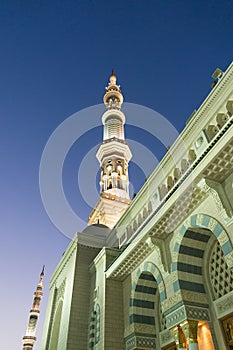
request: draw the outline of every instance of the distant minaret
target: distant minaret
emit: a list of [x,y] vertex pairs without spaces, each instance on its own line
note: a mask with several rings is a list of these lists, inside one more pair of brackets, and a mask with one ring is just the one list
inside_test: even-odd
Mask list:
[[102,122],[104,126],[103,140],[98,149],[96,156],[99,161],[101,170],[100,179],[100,198],[90,215],[88,223],[89,225],[98,223],[107,225],[111,228],[114,226],[127,208],[130,203],[129,190],[128,163],[132,156],[128,143],[125,140],[124,132],[125,116],[121,108],[123,101],[123,96],[120,89],[120,86],[116,84],[117,77],[112,69],[109,85],[106,88],[106,92],[103,99],[106,109],[102,117]]
[[35,291],[34,296],[32,307],[29,314],[29,319],[26,334],[23,338],[23,350],[29,350],[33,349],[34,344],[36,340],[36,337],[35,337],[37,322],[40,311],[39,309],[40,307],[40,302],[42,298],[43,294],[42,291],[43,287],[42,283],[44,275],[44,265],[42,271],[40,275],[40,280]]

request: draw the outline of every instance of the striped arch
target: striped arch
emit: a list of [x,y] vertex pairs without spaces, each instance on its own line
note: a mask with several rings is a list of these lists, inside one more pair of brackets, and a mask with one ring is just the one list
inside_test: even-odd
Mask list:
[[199,293],[203,296],[205,292],[204,283],[202,270],[204,253],[209,240],[213,233],[220,245],[224,255],[225,260],[229,268],[233,268],[233,249],[232,244],[225,230],[217,220],[205,214],[197,214],[190,217],[181,228],[177,237],[177,241],[174,246],[174,256],[176,256],[176,260],[173,260],[172,267],[172,272],[177,278],[173,283],[174,293],[180,290],[184,290]]
[[137,271],[135,279],[132,285],[131,295],[130,302],[130,313],[129,318],[130,324],[138,324],[143,325],[144,328],[147,327],[149,332],[149,329],[155,328],[155,314],[156,300],[158,300],[155,295],[159,293],[160,301],[163,301],[166,297],[166,293],[164,284],[161,273],[157,267],[153,263],[149,262],[145,262]]
[[159,269],[158,269],[156,265],[151,262],[144,262],[144,263],[137,271],[136,276],[133,282],[132,287],[132,291],[131,295],[133,296],[137,286],[138,280],[142,272],[148,272],[152,274],[157,283],[161,303],[165,298],[166,300],[166,294],[165,285],[161,274]]

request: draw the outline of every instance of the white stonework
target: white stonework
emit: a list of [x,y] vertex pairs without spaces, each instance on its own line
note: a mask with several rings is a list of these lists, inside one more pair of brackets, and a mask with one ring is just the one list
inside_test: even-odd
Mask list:
[[113,72],[104,99],[106,110],[103,115],[104,137],[97,154],[101,169],[101,191],[100,198],[89,218],[89,226],[94,233],[99,224],[111,227],[103,237],[98,236],[96,248],[91,247],[88,243],[88,229],[75,236],[54,273],[51,282],[50,292],[41,350],[115,350],[154,349],[171,350],[193,346],[205,349],[204,339],[208,333],[208,350],[232,349],[233,339],[228,331],[232,324],[233,306],[232,302],[233,278],[233,77],[233,64],[231,64],[199,108],[188,121],[182,133],[169,150],[131,203],[128,194],[128,163],[132,155],[124,138],[124,129],[125,117],[121,109],[123,97]]
[[100,180],[100,198],[89,217],[88,224],[90,225],[100,223],[112,228],[123,214],[131,202],[129,194],[128,163],[132,156],[129,146],[125,140],[124,133],[125,116],[121,108],[123,100],[123,96],[120,89],[120,86],[116,84],[116,77],[113,71],[104,97],[104,101],[106,108],[105,112],[103,113],[102,120],[104,127],[104,134],[103,141],[98,148],[96,156],[99,161],[101,169]]

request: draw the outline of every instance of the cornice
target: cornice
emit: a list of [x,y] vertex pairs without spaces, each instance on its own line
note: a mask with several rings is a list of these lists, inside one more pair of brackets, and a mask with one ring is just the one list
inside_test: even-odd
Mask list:
[[[143,222],[130,238],[127,242],[129,245],[121,255],[117,258],[108,271],[108,277],[119,278],[125,278],[130,271],[135,267],[133,263],[134,259],[140,264],[141,260],[146,257],[138,255],[138,246],[143,246],[146,242],[148,236],[161,238],[164,232],[168,234],[174,230],[207,196],[206,192],[201,190],[198,185],[199,182],[205,171],[211,179],[211,168],[214,159],[217,164],[220,164],[224,156],[225,149],[229,148],[229,145],[232,144],[231,148],[233,152],[233,144],[232,124],[230,118],[229,123],[229,127],[222,131],[222,137],[216,136],[209,145],[209,150],[205,156],[205,162],[201,162],[202,158],[196,160],[196,165],[194,164],[181,182],[166,196],[160,204]],[[121,225],[123,225],[123,219],[119,220],[115,228],[116,229]],[[185,200],[190,198],[190,202],[185,206]],[[126,219],[129,214],[127,210],[125,215]],[[185,213],[181,212],[183,207],[185,209]],[[172,223],[171,227],[167,224],[170,222]],[[226,167],[229,171],[229,166]]]
[[[170,162],[174,166],[182,157],[183,153],[187,153],[189,148],[186,144],[187,139],[190,145],[196,140],[193,141],[194,127],[201,118],[203,125],[198,124],[198,128],[196,128],[196,133],[200,133],[203,128],[205,127],[208,122],[205,115],[208,113],[213,117],[213,110],[217,113],[221,107],[232,94],[233,70],[233,62],[226,71],[221,79],[207,97],[193,117],[187,124],[187,125],[181,134],[168,151],[153,172],[148,178],[146,182],[142,187],[132,202],[128,209],[123,215],[116,225],[117,226],[121,225],[124,221],[129,213],[133,211],[138,204],[138,202],[143,202],[143,197],[151,188],[155,186],[158,188],[162,179],[169,175],[169,171],[165,171],[165,167]],[[213,106],[210,112],[208,109],[211,104]],[[192,131],[192,138],[189,136]],[[212,140],[213,141],[218,138],[217,137]],[[218,103],[215,102],[218,98]],[[212,142],[209,144],[214,144]],[[200,156],[203,158],[203,155]]]

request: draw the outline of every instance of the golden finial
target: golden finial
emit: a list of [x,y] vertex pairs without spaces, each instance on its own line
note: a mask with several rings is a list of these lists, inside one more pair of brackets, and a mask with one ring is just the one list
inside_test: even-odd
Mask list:
[[110,77],[110,85],[115,85],[116,83],[116,75],[114,74],[114,70],[112,67],[112,73]]

